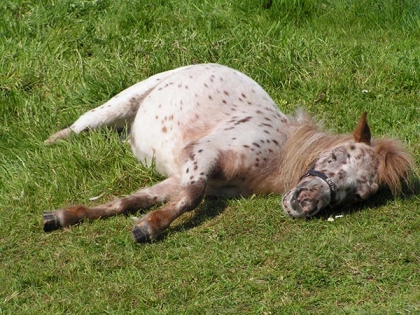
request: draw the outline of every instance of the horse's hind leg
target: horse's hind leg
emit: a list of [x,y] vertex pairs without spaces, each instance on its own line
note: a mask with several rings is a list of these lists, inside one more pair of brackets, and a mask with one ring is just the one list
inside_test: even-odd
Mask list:
[[124,90],[102,105],[95,108],[85,113],[81,116],[69,127],[55,133],[45,140],[45,144],[53,144],[56,140],[68,138],[71,133],[79,133],[83,131],[90,130],[106,126],[118,129],[131,124],[134,119],[141,104],[150,92],[163,80],[175,73],[184,70],[190,66],[186,66],[157,74],[128,88]]
[[76,224],[86,219],[94,220],[95,219],[105,218],[120,214],[129,214],[134,213],[139,210],[146,210],[160,202],[166,202],[170,197],[178,192],[179,188],[179,181],[174,178],[169,178],[151,187],[139,190],[129,196],[109,202],[105,204],[89,208],[83,205],[79,205],[57,210],[55,211],[44,212],[43,217],[44,231],[47,232],[66,227]]
[[70,127],[63,129],[55,133],[45,140],[44,144],[51,144],[60,139],[64,139],[70,136],[71,133],[80,133],[84,131],[91,130],[102,127],[122,128],[131,124],[144,97],[145,93],[141,94],[136,90],[136,86],[134,86],[122,92],[104,104],[81,115]]

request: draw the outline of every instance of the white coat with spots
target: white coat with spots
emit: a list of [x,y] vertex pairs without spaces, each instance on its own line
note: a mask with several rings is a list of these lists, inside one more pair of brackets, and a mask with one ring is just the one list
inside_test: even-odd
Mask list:
[[[266,92],[255,82],[244,74],[224,66],[213,64],[203,64],[184,67],[158,74],[128,88],[104,104],[84,114],[69,127],[56,133],[46,140],[48,144],[76,133],[104,126],[122,127],[129,124],[131,136],[130,141],[134,155],[141,162],[150,166],[153,162],[158,172],[164,175],[167,179],[151,187],[138,190],[131,195],[108,203],[90,208],[80,205],[44,213],[44,230],[49,231],[75,224],[87,219],[103,218],[122,213],[133,213],[139,210],[145,210],[160,202],[165,203],[162,207],[146,214],[140,219],[136,219],[133,234],[136,241],[141,242],[153,240],[160,234],[180,215],[197,207],[205,196],[248,196],[252,194],[284,193],[290,190],[285,196],[282,203],[284,210],[293,217],[310,216],[330,204],[336,205],[366,197],[377,191],[380,184],[387,184],[393,188],[398,184],[380,178],[381,159],[377,150],[396,152],[403,166],[395,172],[398,179],[405,177],[411,165],[410,157],[396,141],[390,140],[384,144],[371,142],[365,114],[355,131],[354,136],[329,134],[318,130],[309,118],[301,117],[295,119],[285,116]],[[306,174],[309,169],[316,171]]]

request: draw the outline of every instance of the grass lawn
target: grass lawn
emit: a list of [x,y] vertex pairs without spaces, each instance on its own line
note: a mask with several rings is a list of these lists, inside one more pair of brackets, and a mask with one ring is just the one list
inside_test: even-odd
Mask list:
[[70,124],[82,113],[101,104],[123,89],[153,74],[187,64],[213,62],[224,64],[244,72],[261,84],[287,115],[302,107],[334,132],[351,132],[362,112],[367,110],[373,136],[385,135],[402,139],[420,164],[420,6],[417,0],[365,0],[359,1],[271,0],[143,0],[139,1],[109,0],[70,0],[56,1],[1,0],[0,5],[0,216],[0,314],[420,314],[420,205],[418,184],[394,200],[385,190],[368,201],[348,209],[336,209],[345,216],[327,221],[328,213],[313,220],[292,220],[282,213],[279,196],[259,197],[211,202],[177,220],[161,238],[152,244],[138,245],[131,238],[131,219],[124,217],[92,222],[47,234],[42,231],[42,211],[82,203],[91,205],[108,201],[161,180],[153,170],[142,167],[133,157],[127,144],[121,143],[117,134],[110,131],[91,132],[48,147],[42,143],[52,133]]

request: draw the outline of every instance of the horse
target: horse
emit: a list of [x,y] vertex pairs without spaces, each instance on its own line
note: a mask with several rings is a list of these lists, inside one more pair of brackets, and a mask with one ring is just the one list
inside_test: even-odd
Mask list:
[[[128,141],[136,158],[145,166],[154,166],[166,179],[150,187],[142,188],[128,196],[95,206],[77,205],[43,213],[44,231],[48,232],[77,224],[87,219],[92,220],[122,214],[133,214],[141,210],[145,214],[140,218],[133,217],[134,225],[132,232],[135,241],[141,243],[154,241],[179,216],[198,207],[205,197],[221,197],[250,196],[254,194],[283,194],[281,204],[285,213],[292,217],[312,217],[326,207],[338,207],[366,199],[377,192],[380,187],[386,187],[396,194],[401,191],[403,183],[408,181],[414,166],[412,156],[399,140],[384,137],[372,139],[367,120],[367,112],[363,113],[352,134],[334,134],[324,131],[304,111],[292,116],[286,116],[261,86],[243,73],[225,66],[214,64],[199,64],[179,68],[157,74],[124,90],[102,105],[83,114],[69,127],[57,132],[44,141],[47,145],[75,134],[101,127],[128,128],[130,135]],[[157,210],[145,211],[158,204]]]

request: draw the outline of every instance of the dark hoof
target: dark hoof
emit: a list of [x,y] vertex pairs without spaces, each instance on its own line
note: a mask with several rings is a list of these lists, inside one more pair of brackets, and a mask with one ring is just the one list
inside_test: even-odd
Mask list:
[[49,232],[62,228],[59,218],[54,212],[44,212],[43,216],[44,228],[44,232]]
[[137,243],[149,243],[151,242],[151,238],[148,231],[147,226],[146,224],[142,224],[144,225],[136,226],[133,228],[132,232],[134,239]]

